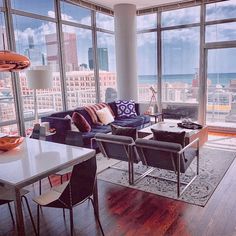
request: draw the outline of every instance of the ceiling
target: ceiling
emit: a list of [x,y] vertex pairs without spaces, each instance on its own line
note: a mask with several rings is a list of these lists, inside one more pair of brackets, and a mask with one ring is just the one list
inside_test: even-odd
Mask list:
[[114,5],[119,4],[125,3],[128,4],[132,4],[136,5],[136,8],[139,9],[154,7],[160,5],[167,4],[175,2],[177,2],[177,0],[90,0],[89,2],[95,3],[95,4],[103,6],[108,8],[113,9]]

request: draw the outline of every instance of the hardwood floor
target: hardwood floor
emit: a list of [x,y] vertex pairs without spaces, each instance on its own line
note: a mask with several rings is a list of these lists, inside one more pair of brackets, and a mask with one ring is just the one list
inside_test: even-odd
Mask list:
[[[227,236],[236,235],[236,162],[235,160],[205,207],[201,207],[147,193],[101,181],[98,182],[100,217],[102,225],[106,235],[113,236],[127,235],[130,236],[139,236],[146,235],[150,236],[169,235],[179,235],[183,236],[187,235],[202,236],[202,235]],[[69,235],[69,215],[67,212],[65,221],[61,210],[49,208],[44,208],[42,212],[41,231],[41,235]],[[75,235],[85,235],[90,236],[97,235],[101,235],[99,228],[95,221],[91,203],[86,202],[74,209],[75,219],[74,218],[75,227]],[[0,206],[0,235],[16,235],[7,206]],[[36,205],[31,201],[31,197],[38,194],[38,187],[36,184],[34,187],[30,186],[31,193],[28,196],[33,214],[36,220]],[[27,235],[33,235],[33,230],[25,205],[24,210],[26,217],[26,225]],[[49,184],[46,178],[43,182],[44,192],[49,188]]]

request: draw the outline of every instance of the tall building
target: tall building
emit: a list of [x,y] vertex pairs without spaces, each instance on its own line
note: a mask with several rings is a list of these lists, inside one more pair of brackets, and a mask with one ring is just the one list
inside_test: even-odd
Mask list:
[[[97,51],[99,67],[99,69],[105,71],[109,71],[108,54],[108,49],[106,48],[98,48]],[[94,56],[93,53],[93,48],[89,48],[88,53],[89,67],[91,70],[94,69],[93,56]]]
[[[78,56],[77,52],[76,35],[75,33],[63,33],[64,45],[64,54],[66,65],[66,69],[73,70],[77,70],[78,68]],[[49,65],[57,65],[59,60],[58,55],[58,41],[56,33],[52,33],[54,34],[49,34],[45,35],[46,45],[47,57],[47,61]]]
[[32,35],[29,35],[28,38],[28,49],[27,47],[24,51],[24,54],[30,59],[31,65],[36,66],[45,65],[45,59],[44,55],[41,51],[40,48],[36,47],[35,48],[34,39]]

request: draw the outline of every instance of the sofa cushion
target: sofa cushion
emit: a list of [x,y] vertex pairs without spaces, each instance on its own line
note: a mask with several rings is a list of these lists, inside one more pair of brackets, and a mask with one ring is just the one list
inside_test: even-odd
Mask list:
[[71,131],[79,131],[75,124],[74,123],[71,116],[69,115],[67,115],[63,118],[68,119],[71,121]]
[[125,127],[135,127],[139,128],[143,127],[141,126],[150,122],[150,117],[145,115],[139,115],[141,116],[137,116],[132,118],[119,118],[115,119],[115,122],[114,120],[113,124]]
[[98,133],[107,133],[111,132],[111,128],[110,125],[92,125],[92,127],[91,132]]
[[183,148],[185,145],[185,136],[186,132],[185,131],[181,132],[172,132],[160,130],[151,129],[151,130],[153,133],[153,139],[155,140],[167,142],[173,143],[177,143],[181,145]]
[[80,113],[76,112],[74,112],[72,116],[72,120],[75,125],[79,130],[79,131],[84,132],[89,132],[91,131],[91,127],[89,123],[86,120]]
[[111,124],[111,126],[112,134],[115,135],[125,136],[133,138],[134,142],[137,138],[137,129],[133,127],[125,127],[117,126],[113,124]]
[[96,113],[99,119],[102,123],[102,124],[106,125],[109,124],[114,121],[114,117],[112,115],[110,111],[106,106],[105,108],[103,108],[99,110],[96,111]]
[[116,101],[117,110],[117,114],[119,118],[124,118],[133,117],[137,116],[137,114],[135,110],[135,102],[132,100],[126,101],[128,100],[120,100]]

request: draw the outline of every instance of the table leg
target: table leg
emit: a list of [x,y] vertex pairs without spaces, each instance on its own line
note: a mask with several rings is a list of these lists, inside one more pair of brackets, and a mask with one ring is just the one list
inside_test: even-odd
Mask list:
[[97,215],[98,216],[99,216],[99,212],[98,199],[98,195],[97,182],[97,178],[96,178],[94,186],[94,190],[93,195],[94,205],[95,211]]
[[16,188],[15,189],[15,197],[14,201],[15,211],[17,227],[17,232],[19,236],[23,236],[25,235],[25,231],[23,215],[22,208],[21,200],[20,189]]

